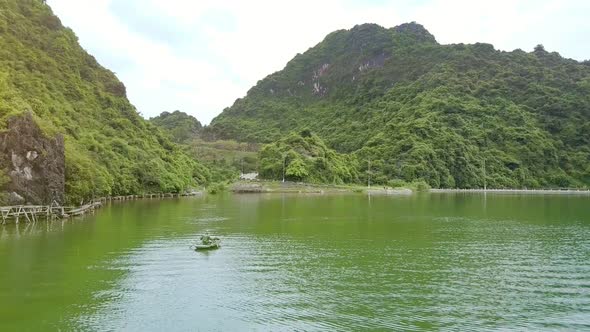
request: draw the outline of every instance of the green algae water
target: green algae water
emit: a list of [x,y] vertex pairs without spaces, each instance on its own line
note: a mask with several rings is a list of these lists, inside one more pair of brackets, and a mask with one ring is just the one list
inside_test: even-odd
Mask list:
[[[455,330],[590,330],[590,198],[579,196],[535,196],[460,194],[430,194],[396,197],[353,195],[228,195],[166,200],[145,200],[108,205],[94,215],[72,220],[0,226],[0,331],[69,330],[184,331],[205,330]],[[197,235],[206,230],[223,238],[222,249],[204,252],[194,252],[188,248]]]

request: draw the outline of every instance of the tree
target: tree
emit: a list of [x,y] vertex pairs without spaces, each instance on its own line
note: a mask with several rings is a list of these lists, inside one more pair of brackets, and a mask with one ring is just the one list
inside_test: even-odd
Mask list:
[[301,181],[305,179],[309,174],[306,168],[306,166],[303,160],[299,158],[296,159],[290,162],[286,170],[286,175],[289,179],[297,181]]

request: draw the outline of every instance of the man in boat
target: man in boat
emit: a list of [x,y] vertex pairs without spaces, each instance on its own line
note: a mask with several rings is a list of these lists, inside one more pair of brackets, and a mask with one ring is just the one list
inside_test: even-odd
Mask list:
[[208,245],[211,243],[211,238],[208,232],[208,230],[202,237],[201,235],[201,240],[203,244]]

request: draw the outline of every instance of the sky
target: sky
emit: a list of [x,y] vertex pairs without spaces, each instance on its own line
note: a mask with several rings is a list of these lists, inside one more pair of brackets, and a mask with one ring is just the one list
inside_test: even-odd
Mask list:
[[65,26],[72,28],[79,38],[81,45],[103,65],[113,71],[126,86],[128,97],[145,118],[154,117],[164,111],[180,110],[189,113],[205,124],[233,103],[264,77],[283,68],[290,59],[322,41],[327,34],[338,29],[351,29],[355,24],[376,23],[388,28],[407,22],[415,21],[423,25],[442,44],[483,42],[492,44],[498,49],[510,51],[519,48],[529,52],[538,44],[544,44],[546,51],[558,51],[562,56],[579,60],[590,59],[590,0],[497,0],[493,1],[459,0],[299,0],[293,1],[259,0],[47,0],[49,4]]

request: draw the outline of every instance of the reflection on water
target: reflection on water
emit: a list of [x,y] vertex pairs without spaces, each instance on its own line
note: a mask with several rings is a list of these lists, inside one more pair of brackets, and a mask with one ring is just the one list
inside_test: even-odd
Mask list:
[[[360,195],[235,195],[132,203],[107,207],[94,216],[69,222],[8,225],[0,229],[0,269],[9,272],[0,276],[0,305],[9,310],[0,327],[14,329],[163,330],[251,330],[332,330],[387,329],[391,330],[590,329],[590,213],[586,197],[547,197],[483,195],[421,195],[404,197],[368,197]],[[222,249],[203,252],[190,251],[189,245],[203,229],[222,236]],[[32,318],[26,310],[40,312]]]

